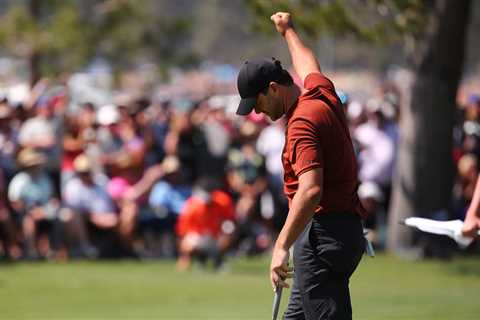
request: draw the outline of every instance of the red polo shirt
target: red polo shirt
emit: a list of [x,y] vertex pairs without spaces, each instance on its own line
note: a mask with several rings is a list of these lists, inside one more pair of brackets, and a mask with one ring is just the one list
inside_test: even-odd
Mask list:
[[323,168],[324,175],[322,199],[316,208],[315,213],[320,214],[330,212],[355,212],[363,216],[364,211],[361,206],[357,194],[357,164],[343,108],[337,96],[332,82],[320,73],[311,73],[305,79],[304,86],[306,90],[287,114],[286,140],[282,158],[284,169],[284,190],[286,195],[291,202],[298,188],[298,177],[302,174],[315,168]]

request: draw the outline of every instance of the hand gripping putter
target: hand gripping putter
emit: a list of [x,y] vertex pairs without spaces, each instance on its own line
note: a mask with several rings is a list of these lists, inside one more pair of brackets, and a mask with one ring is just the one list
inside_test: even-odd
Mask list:
[[[272,312],[272,320],[277,320],[282,294],[283,287],[278,285],[277,285],[275,289],[274,299],[273,303]],[[293,255],[293,248],[292,246],[289,250],[289,257],[292,257]]]

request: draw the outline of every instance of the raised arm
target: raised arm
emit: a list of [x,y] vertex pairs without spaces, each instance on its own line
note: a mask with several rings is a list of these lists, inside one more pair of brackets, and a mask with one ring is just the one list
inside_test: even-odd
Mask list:
[[319,63],[312,50],[305,45],[298,35],[294,28],[292,19],[290,13],[282,12],[278,12],[271,16],[271,19],[274,23],[277,30],[285,39],[287,43],[294,68],[303,83],[305,79],[310,73],[317,72],[321,72]]

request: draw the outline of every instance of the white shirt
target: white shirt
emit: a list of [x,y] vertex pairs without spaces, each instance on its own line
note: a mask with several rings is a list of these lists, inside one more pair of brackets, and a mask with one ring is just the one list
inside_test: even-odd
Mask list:
[[263,129],[258,138],[256,147],[258,152],[264,156],[266,160],[266,168],[268,172],[274,175],[283,175],[283,168],[281,160],[282,153],[285,141],[285,134],[283,130],[277,125],[273,124]]
[[54,135],[54,129],[52,124],[46,120],[42,118],[38,117],[33,118],[29,119],[21,126],[18,138],[20,144],[24,144],[34,142],[39,138],[43,138],[48,137],[53,139]]
[[96,183],[89,185],[84,184],[79,178],[75,177],[67,182],[62,194],[65,204],[78,211],[98,214],[103,213],[114,213],[114,208],[113,203],[105,188]]
[[34,178],[29,174],[25,172],[20,172],[14,176],[9,185],[8,192],[8,197],[10,201],[23,201],[27,206],[38,205],[45,205],[53,196],[53,186],[51,180],[45,173],[41,173]]
[[354,138],[360,143],[361,147],[359,155],[359,162],[360,168],[359,173],[359,177],[362,182],[369,181],[375,182],[383,186],[391,184],[391,182],[395,157],[395,144],[392,138],[385,132],[380,129],[374,123],[368,122],[361,125],[354,131]]

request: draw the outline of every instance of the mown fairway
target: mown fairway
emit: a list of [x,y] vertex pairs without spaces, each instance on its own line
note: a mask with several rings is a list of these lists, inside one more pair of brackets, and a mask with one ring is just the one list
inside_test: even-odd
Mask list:
[[[175,272],[173,262],[80,262],[65,264],[42,263],[7,265],[0,265],[0,319],[269,319],[273,295],[267,280],[268,257],[262,259],[229,261],[228,270],[218,274],[197,269],[184,273]],[[411,262],[385,256],[380,256],[373,259],[365,257],[359,269],[352,279],[352,295],[355,319],[371,320],[376,319],[480,319],[480,258],[459,258],[451,262]],[[284,293],[282,311],[288,298],[288,291]]]

